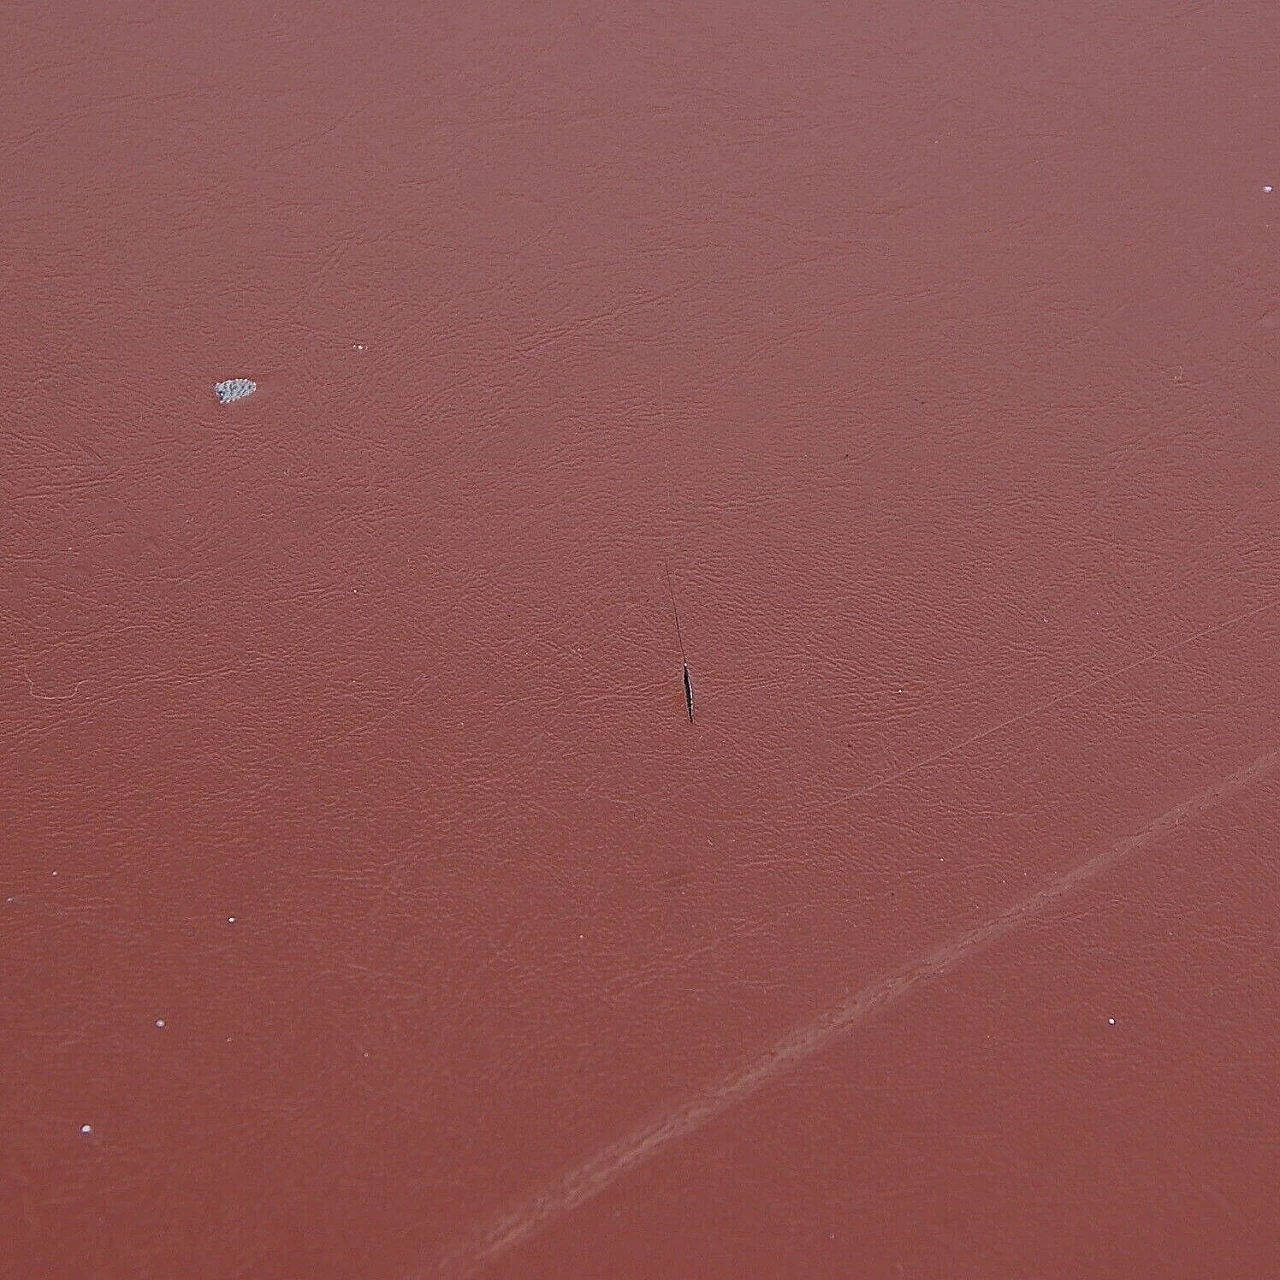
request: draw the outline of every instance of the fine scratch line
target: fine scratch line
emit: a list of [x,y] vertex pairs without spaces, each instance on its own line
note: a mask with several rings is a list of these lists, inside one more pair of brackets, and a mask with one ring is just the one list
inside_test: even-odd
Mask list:
[[60,694],[38,692],[26,666],[24,664],[23,673],[28,683],[31,697],[45,701],[66,701],[75,698],[82,686],[86,683],[85,679],[78,680],[70,693]]
[[694,718],[694,711],[693,692],[689,667],[685,651],[675,595],[668,564],[664,558],[664,565],[673,607],[683,666],[683,684],[687,711],[691,724]]
[[1086,883],[1210,809],[1235,796],[1275,768],[1280,759],[1277,748],[1159,816],[1134,835],[1122,839],[1048,883],[1037,892],[946,943],[919,956],[850,995],[843,1002],[779,1040],[762,1055],[572,1168],[556,1183],[511,1208],[472,1237],[438,1259],[430,1271],[412,1273],[415,1277],[433,1275],[459,1280],[473,1276],[551,1224],[569,1214],[660,1153],[668,1144],[684,1139],[716,1117],[749,1099],[781,1076],[815,1055],[874,1013],[893,1004],[919,984],[943,976],[978,952],[1042,913]]
[[1031,720],[1056,707],[1067,703],[1150,663],[1178,652],[1198,642],[1275,608],[1280,601],[1273,598],[1247,610],[1224,619],[1145,654],[1119,668],[1115,668],[983,729],[897,771],[883,776],[855,790],[836,794],[817,804],[810,804],[809,809],[830,808],[859,799],[927,768],[1006,729]]

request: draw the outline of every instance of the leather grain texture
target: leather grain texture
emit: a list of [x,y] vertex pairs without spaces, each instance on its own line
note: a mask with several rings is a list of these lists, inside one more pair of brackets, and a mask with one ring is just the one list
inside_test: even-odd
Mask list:
[[[568,4],[35,5],[0,10],[3,287],[0,291],[0,946],[0,1274],[15,1277],[546,1277],[1176,1278],[1280,1275],[1274,1200],[1280,1144],[1276,830],[1280,819],[1280,471],[1277,467],[1279,14],[1270,4]],[[223,403],[214,387],[240,378],[256,390]]]

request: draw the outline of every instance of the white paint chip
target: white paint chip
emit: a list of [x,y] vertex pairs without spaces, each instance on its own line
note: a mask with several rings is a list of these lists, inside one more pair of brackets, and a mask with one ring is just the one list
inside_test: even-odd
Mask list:
[[1108,1017],[1108,1024],[1114,1026],[1116,1023],[1115,1017]]
[[157,1019],[155,1022],[155,1026],[159,1029],[164,1029],[167,1025],[165,1019]]
[[217,383],[214,388],[217,397],[221,403],[228,404],[252,395],[257,389],[257,384],[251,380],[242,378],[236,378]]
[[1264,193],[1271,194],[1273,191],[1273,185],[1264,185],[1263,189]]
[[92,1134],[92,1125],[85,1123],[80,1128],[80,1133],[84,1135]]
[[236,921],[236,917],[230,915],[227,922],[233,925]]

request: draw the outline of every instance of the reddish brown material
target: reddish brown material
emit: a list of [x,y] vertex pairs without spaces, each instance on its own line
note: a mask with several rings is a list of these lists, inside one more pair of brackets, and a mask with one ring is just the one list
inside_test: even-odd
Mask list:
[[[1038,1277],[1280,1276],[1278,1053],[1280,490],[1277,441],[1280,17],[1272,4],[443,6],[6,6],[3,12],[3,406],[0,410],[0,913],[3,1274],[19,1277]],[[224,405],[214,385],[242,377],[255,393]]]

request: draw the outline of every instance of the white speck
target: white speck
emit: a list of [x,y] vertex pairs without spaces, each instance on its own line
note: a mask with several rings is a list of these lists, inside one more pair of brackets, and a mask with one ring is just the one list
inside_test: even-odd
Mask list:
[[1264,185],[1263,189],[1264,193],[1271,194],[1273,191],[1273,185]]
[[51,875],[55,877],[59,875],[58,871],[54,870],[56,871],[52,871]]
[[361,343],[354,344],[354,349],[358,351],[364,351],[366,348],[365,344]]
[[227,921],[230,924],[234,924],[236,921],[236,917],[230,916]]
[[1116,1023],[1115,1017],[1108,1017],[1108,1024],[1114,1026]]
[[80,1133],[84,1135],[92,1134],[92,1124],[85,1123],[80,1128]]
[[155,1026],[159,1029],[164,1029],[166,1026],[166,1019],[157,1019],[155,1022]]

